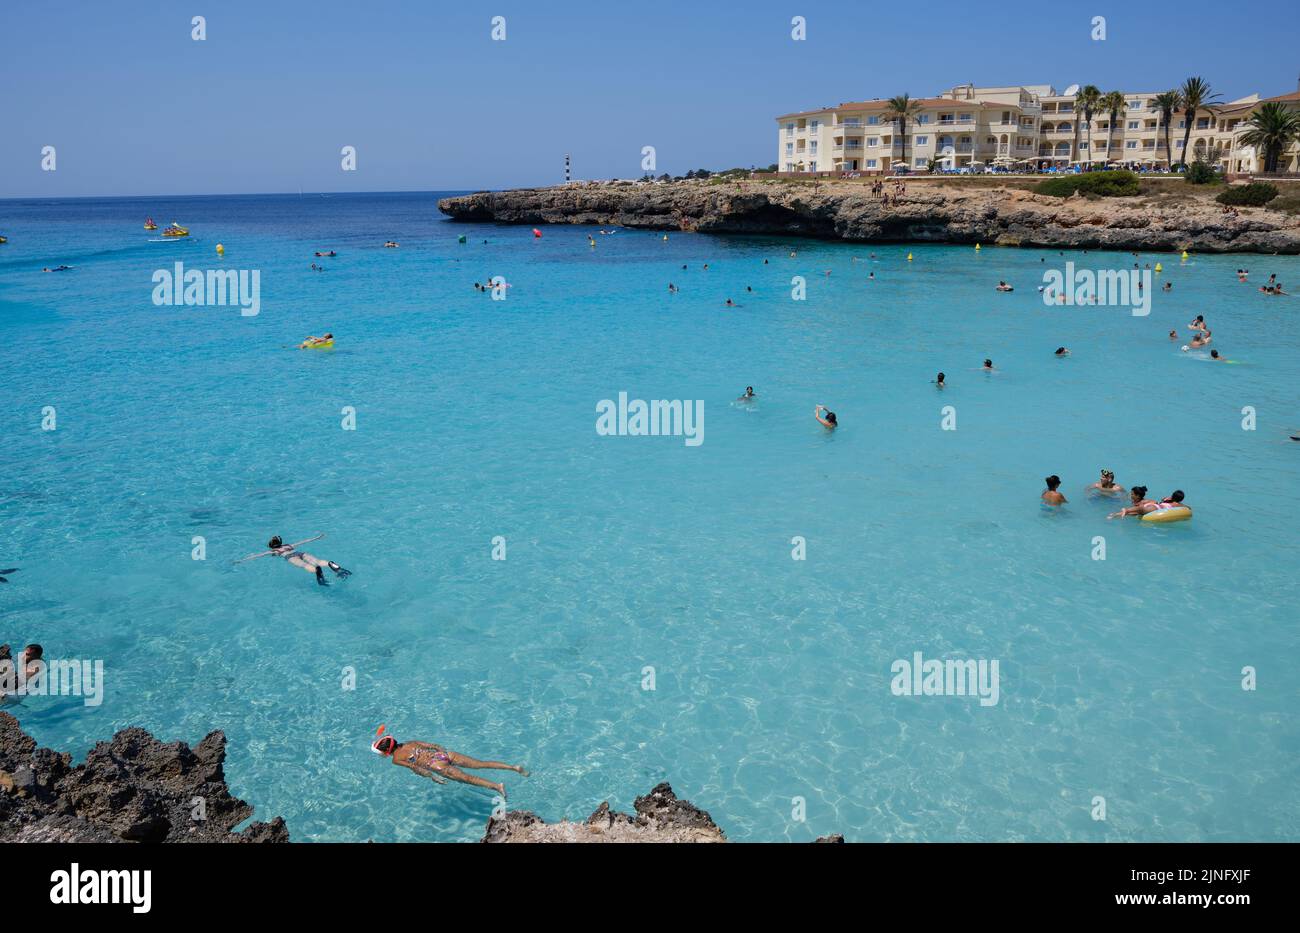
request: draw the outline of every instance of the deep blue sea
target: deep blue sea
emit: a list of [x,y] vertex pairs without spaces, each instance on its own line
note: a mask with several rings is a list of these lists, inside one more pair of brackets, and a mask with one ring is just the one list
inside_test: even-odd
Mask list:
[[[505,774],[512,807],[582,819],[604,799],[620,810],[661,780],[711,814],[733,840],[806,840],[837,831],[851,840],[1300,840],[1300,712],[1296,516],[1300,466],[1300,298],[1268,298],[1255,289],[1271,272],[1300,292],[1297,257],[1143,255],[841,243],[642,232],[452,224],[436,211],[436,194],[305,195],[0,202],[0,464],[0,568],[20,567],[0,589],[0,641],[43,644],[47,657],[104,659],[105,701],[91,708],[78,697],[30,697],[10,709],[42,744],[80,755],[128,724],[192,744],[217,727],[228,735],[228,783],[263,818],[284,815],[295,840],[477,840],[493,795],[457,784],[435,786],[368,753],[375,729],[528,766],[532,777]],[[1110,307],[1045,307],[1035,287],[1068,259],[1092,269],[1163,263],[1148,318]],[[1001,698],[894,695],[890,665],[919,652],[931,659],[997,659]],[[598,435],[596,405],[619,396],[704,402],[704,438]],[[154,304],[154,271],[184,268],[259,271],[261,310]],[[1103,467],[1161,496],[1182,488],[1196,518],[1163,527],[1104,517],[1119,505],[1084,495]],[[329,588],[273,557],[233,565],[278,533],[291,542],[322,533],[307,549],[355,572]],[[1195,314],[1205,314],[1226,364],[1181,349]],[[1039,506],[1044,476],[1057,473],[1070,503],[1058,511]],[[141,228],[145,216],[190,227],[191,238],[169,242]],[[289,349],[326,330],[337,338],[332,352]],[[472,288],[498,274],[511,284],[502,302]],[[836,411],[841,427],[830,433],[812,417],[819,402]],[[792,276],[806,278],[806,300],[792,300]],[[758,401],[733,402],[751,384]]]

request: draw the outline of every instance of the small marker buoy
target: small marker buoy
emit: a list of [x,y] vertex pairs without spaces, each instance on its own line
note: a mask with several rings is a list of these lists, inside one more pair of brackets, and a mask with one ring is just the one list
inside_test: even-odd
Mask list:
[[218,243],[215,248],[217,255],[224,255],[224,247],[222,244]]
[[466,243],[467,240],[465,235],[460,235],[458,238],[458,243],[462,244]]
[[533,228],[532,231],[534,238],[541,238],[542,234],[540,230],[536,228]]
[[662,238],[663,241],[667,241],[669,238],[667,234],[664,234]]
[[1154,269],[1155,273],[1159,273],[1163,271],[1162,263],[1157,262],[1157,263]]
[[1189,258],[1188,253],[1185,249],[1181,254],[1181,258],[1184,262],[1185,261]]
[[907,256],[907,261],[910,261],[909,262],[913,260],[913,256],[910,252]]
[[975,249],[977,252],[981,250],[981,246],[978,242],[975,246]]

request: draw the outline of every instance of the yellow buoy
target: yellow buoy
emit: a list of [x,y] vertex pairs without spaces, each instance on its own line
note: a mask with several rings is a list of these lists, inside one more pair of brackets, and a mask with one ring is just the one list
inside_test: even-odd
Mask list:
[[667,234],[664,234],[662,238],[663,241],[667,241],[669,238]]
[[216,251],[218,255],[224,255],[224,246],[219,243],[216,246]]
[[1157,262],[1157,263],[1154,269],[1155,273],[1159,273],[1163,271],[1162,263]]
[[911,261],[913,260],[913,256],[910,252],[907,256],[907,261]]
[[981,250],[981,246],[978,242],[975,247],[975,249],[977,252]]
[[1181,254],[1181,258],[1184,262],[1185,261],[1189,258],[1186,250],[1184,250]]

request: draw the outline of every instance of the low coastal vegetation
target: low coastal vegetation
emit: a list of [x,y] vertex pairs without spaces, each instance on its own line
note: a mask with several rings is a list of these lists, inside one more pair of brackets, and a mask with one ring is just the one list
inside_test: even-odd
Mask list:
[[1275,185],[1264,182],[1254,182],[1249,184],[1231,186],[1217,196],[1215,200],[1219,203],[1231,206],[1263,206],[1278,197],[1279,191]]
[[1138,195],[1140,191],[1139,177],[1134,173],[1126,170],[1111,170],[1058,177],[1045,180],[1035,186],[1036,193],[1060,197],[1068,197],[1078,193],[1086,197],[1129,197]]

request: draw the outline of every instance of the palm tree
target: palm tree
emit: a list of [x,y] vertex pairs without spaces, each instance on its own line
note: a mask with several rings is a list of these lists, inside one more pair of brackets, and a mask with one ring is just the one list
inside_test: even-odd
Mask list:
[[920,104],[916,101],[911,99],[907,93],[888,99],[885,114],[886,119],[896,122],[902,139],[902,159],[904,166],[907,166],[907,125],[920,110]]
[[1119,91],[1111,91],[1104,95],[1098,103],[1099,107],[1109,115],[1109,122],[1107,134],[1107,165],[1109,162],[1109,155],[1111,139],[1115,131],[1115,124],[1125,110],[1127,101],[1124,94]]
[[1171,170],[1173,165],[1170,135],[1170,126],[1174,112],[1181,108],[1182,104],[1181,96],[1177,90],[1172,90],[1156,95],[1153,99],[1153,104],[1160,113],[1163,126],[1166,147],[1167,165]]
[[1078,158],[1080,127],[1078,116],[1081,110],[1083,114],[1083,122],[1087,126],[1088,134],[1087,140],[1089,146],[1091,159],[1092,125],[1092,116],[1097,109],[1102,96],[1100,89],[1093,85],[1087,85],[1078,91],[1075,97],[1075,127],[1073,160]]
[[1282,152],[1295,140],[1300,137],[1300,113],[1287,110],[1280,102],[1266,102],[1252,113],[1247,123],[1250,128],[1239,138],[1242,143],[1253,147],[1264,154],[1264,173],[1276,172]]
[[1216,102],[1220,95],[1213,93],[1209,84],[1202,78],[1198,76],[1186,79],[1179,91],[1185,112],[1185,130],[1180,165],[1185,168],[1189,137],[1198,109],[1206,107]]

